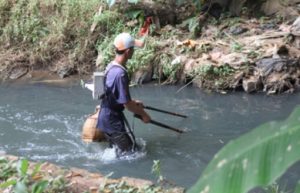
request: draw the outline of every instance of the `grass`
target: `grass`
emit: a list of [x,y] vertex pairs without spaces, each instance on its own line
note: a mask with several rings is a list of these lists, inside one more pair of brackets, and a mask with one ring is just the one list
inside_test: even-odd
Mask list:
[[[16,59],[26,61],[19,64],[27,66],[31,69],[43,69],[58,72],[65,64],[74,73],[81,75],[88,74],[96,70],[96,67],[102,68],[114,57],[112,42],[116,35],[125,31],[133,34],[137,34],[137,26],[126,26],[127,18],[119,13],[107,9],[106,1],[93,0],[89,1],[81,0],[22,0],[18,1],[6,0],[0,0],[0,41],[2,52],[10,53],[12,57],[0,58],[0,60],[9,60],[9,63],[15,63]],[[155,42],[150,41],[143,50],[137,50],[133,58],[128,65],[130,75],[139,68],[149,65],[154,58]],[[6,57],[9,54],[3,53],[0,56]],[[103,11],[98,15],[101,6]],[[24,57],[20,58],[21,52]],[[96,27],[91,31],[92,26]],[[96,66],[96,59],[98,55],[97,64]]]
[[[1,52],[0,56],[0,60],[7,64],[11,64],[4,70],[0,71],[0,77],[9,77],[1,74],[9,75],[14,66],[19,67],[25,67],[29,69],[41,69],[50,71],[59,74],[63,77],[74,74],[86,75],[98,69],[103,70],[106,65],[113,59],[114,55],[112,43],[116,35],[124,31],[129,32],[136,36],[140,24],[133,26],[127,25],[127,22],[136,19],[136,15],[132,16],[132,11],[121,15],[120,13],[109,9],[106,1],[92,0],[88,1],[82,0],[21,0],[17,1],[9,0],[0,0],[0,48]],[[132,59],[128,63],[127,67],[130,76],[140,69],[153,69],[153,76],[168,83],[175,83],[178,79],[178,74],[183,64],[178,64],[172,65],[171,62],[174,58],[176,45],[171,45],[174,49],[168,50],[160,47],[159,43],[155,37],[148,37],[146,41],[146,46],[142,49],[136,49]],[[161,36],[161,40],[165,40],[176,34],[170,34],[165,37]],[[99,10],[103,11],[99,14]],[[171,30],[171,33],[176,33]]]
[[[96,55],[95,47],[95,43],[104,39],[102,34],[105,30],[102,25],[98,25],[93,34],[89,31],[93,22],[99,23],[103,22],[94,16],[100,6],[107,5],[97,0],[86,1],[82,0],[46,0],[42,1],[36,0],[21,0],[16,2],[4,0],[0,0],[0,13],[1,17],[0,22],[1,29],[0,34],[0,41],[1,45],[7,45],[6,49],[18,49],[19,52],[27,53],[32,59],[28,65],[34,68],[44,68],[52,65],[53,69],[57,69],[55,65],[60,60],[68,61],[72,63],[76,72],[83,74],[92,69],[93,59]],[[107,24],[112,30],[114,27],[114,21],[107,19]],[[17,56],[19,53],[15,52]]]

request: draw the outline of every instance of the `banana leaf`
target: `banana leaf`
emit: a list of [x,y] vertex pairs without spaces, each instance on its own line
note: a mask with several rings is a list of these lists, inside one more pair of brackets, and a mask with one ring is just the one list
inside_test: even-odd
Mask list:
[[290,116],[285,121],[279,122],[270,122],[262,125],[248,133],[230,142],[221,149],[214,157],[202,174],[200,178],[194,186],[188,190],[188,193],[245,193],[254,188],[255,187],[264,187],[271,184],[273,182],[285,172],[289,167],[300,159],[300,155],[299,151],[300,147],[300,106],[298,106]]
[[300,181],[298,181],[295,191],[295,193],[300,193]]

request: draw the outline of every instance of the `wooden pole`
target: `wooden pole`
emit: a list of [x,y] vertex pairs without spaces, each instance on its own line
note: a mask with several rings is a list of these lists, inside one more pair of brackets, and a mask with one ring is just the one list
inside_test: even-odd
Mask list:
[[[150,123],[164,128],[169,129],[171,130],[179,133],[183,133],[185,131],[177,128],[175,128],[170,126],[157,121],[151,120],[150,119]],[[135,114],[134,116],[139,119],[142,120],[142,117],[139,115]]]
[[145,109],[153,110],[156,111],[172,115],[181,117],[186,118],[188,117],[185,115],[184,115],[177,113],[164,110],[156,108],[149,106],[144,106]]

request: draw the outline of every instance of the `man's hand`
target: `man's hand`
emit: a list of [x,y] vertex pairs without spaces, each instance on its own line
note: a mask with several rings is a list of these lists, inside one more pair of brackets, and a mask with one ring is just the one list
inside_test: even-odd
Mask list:
[[142,102],[138,100],[133,100],[129,101],[129,102],[125,104],[125,106],[127,109],[135,114],[139,115],[144,123],[149,123],[151,119],[151,118],[148,114],[148,113],[144,111],[144,106]]
[[142,116],[142,121],[145,123],[149,123],[151,121],[151,117],[145,112]]
[[144,111],[144,106],[142,102],[143,101],[135,100],[134,100],[136,104],[140,109],[141,107],[142,115],[141,113],[142,119],[142,121],[145,123],[149,123],[151,119],[152,118],[148,115],[149,114]]
[[139,106],[143,108],[144,106],[142,102],[143,101],[135,100],[134,100],[137,106]]

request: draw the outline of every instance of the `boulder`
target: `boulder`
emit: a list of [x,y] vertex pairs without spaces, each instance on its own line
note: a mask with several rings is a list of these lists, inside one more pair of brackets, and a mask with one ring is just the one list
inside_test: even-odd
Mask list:
[[269,75],[273,72],[280,72],[288,69],[289,67],[298,65],[298,59],[293,59],[275,58],[264,58],[256,62],[256,65],[262,76],[265,77]]
[[19,78],[20,78],[28,73],[28,67],[16,67],[18,68],[14,68],[10,73],[9,77],[11,80],[15,80]]
[[283,2],[280,0],[266,0],[262,6],[261,9],[266,15],[272,15],[276,14],[282,16],[286,18],[291,18],[299,15],[297,11],[297,4],[299,4],[300,2],[300,0],[287,0]]
[[251,76],[251,77],[247,79],[243,79],[242,85],[244,90],[248,93],[250,93],[262,90],[263,87],[261,79],[259,76]]

